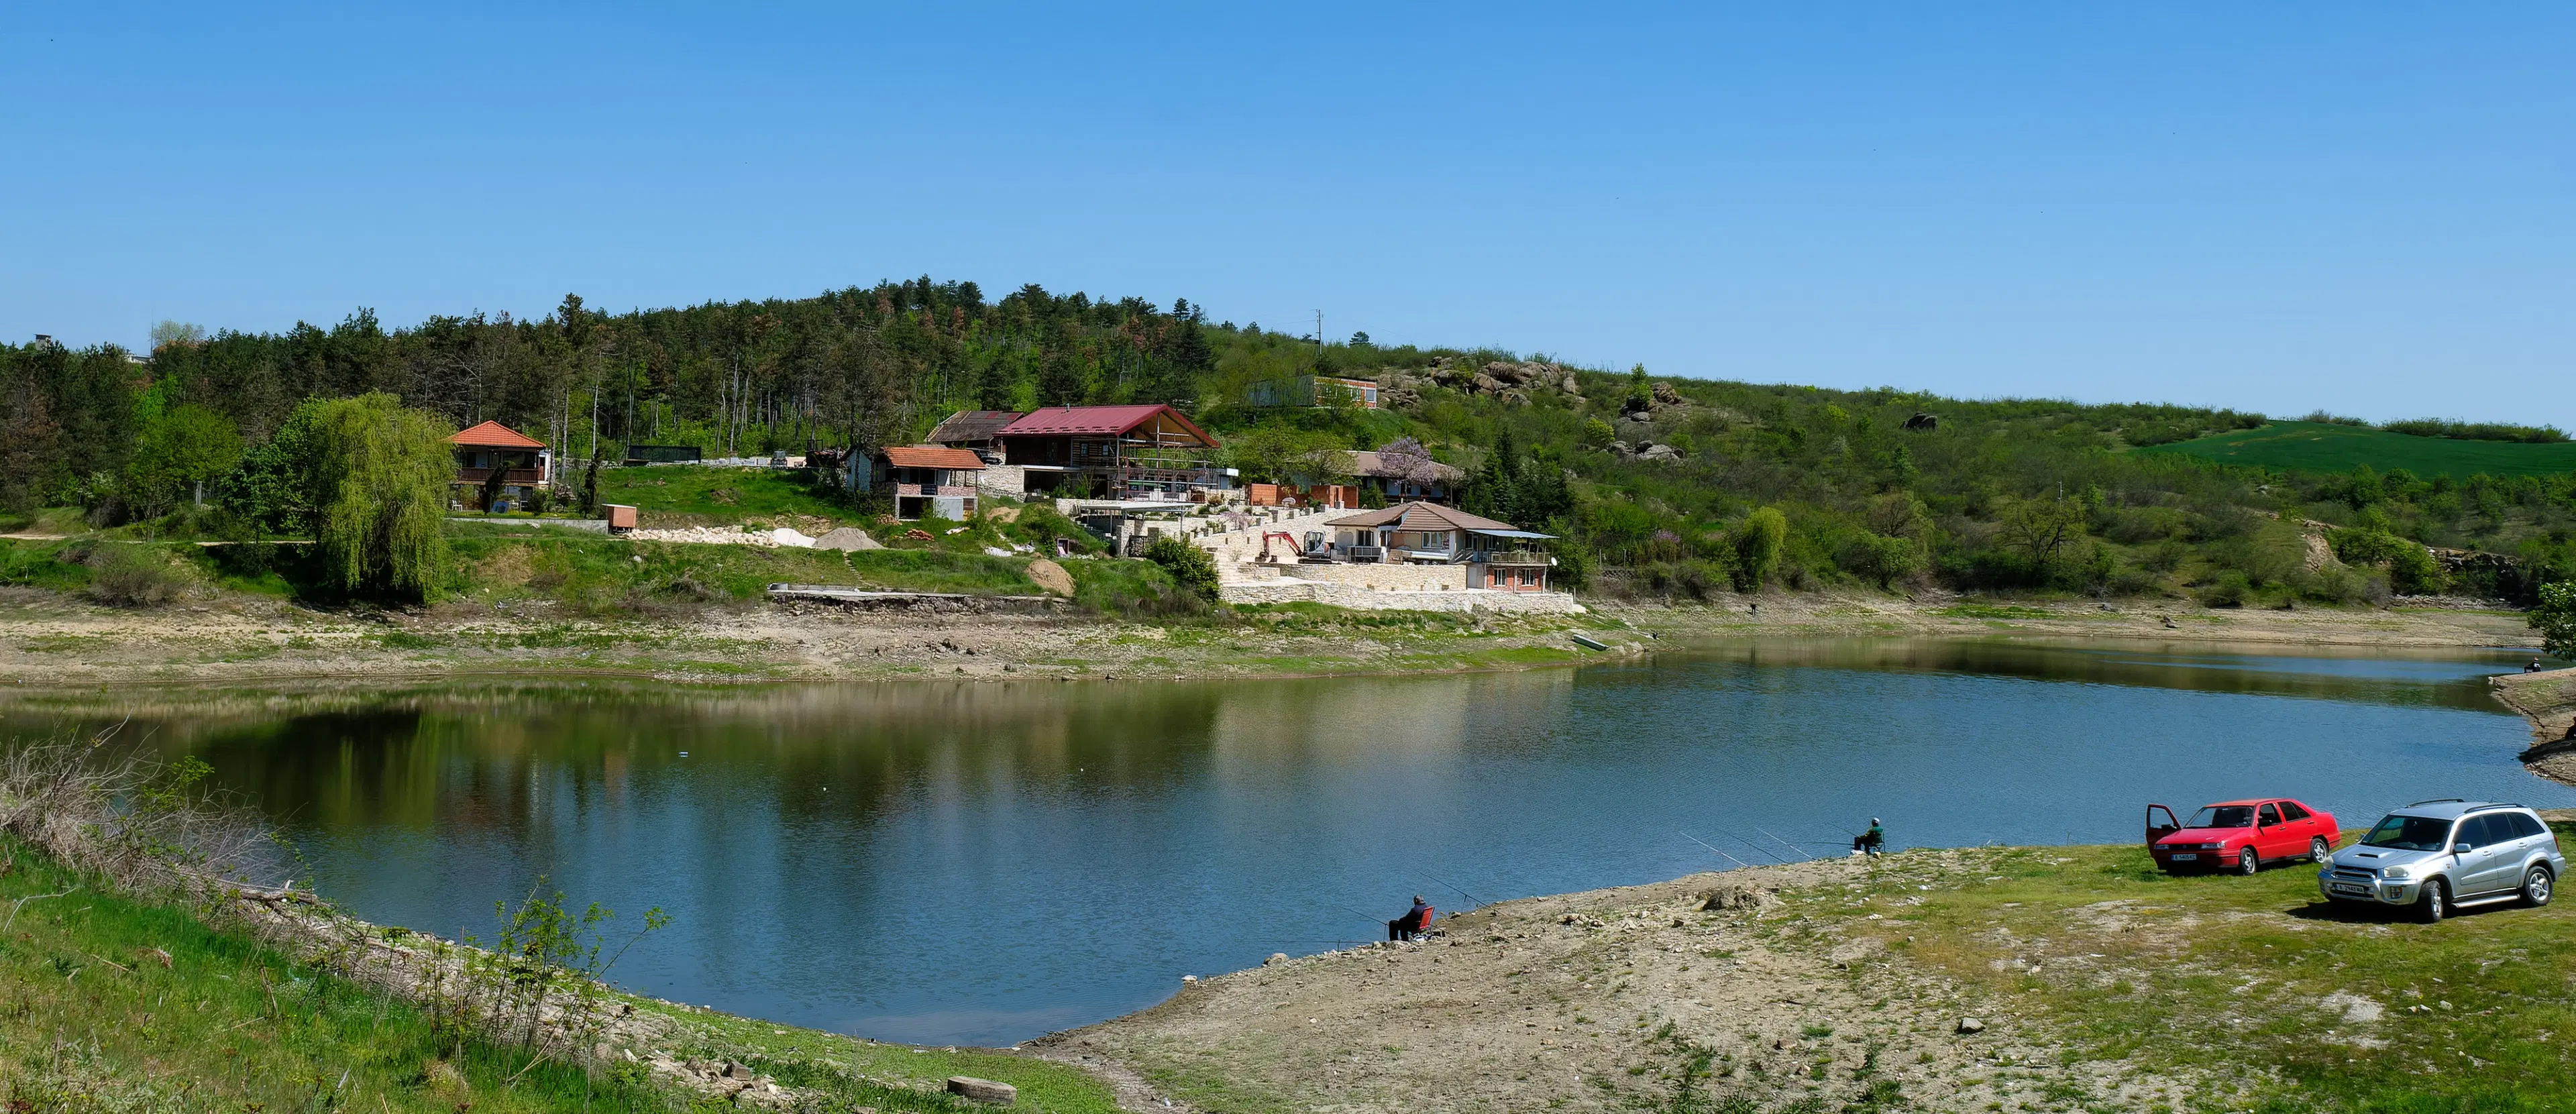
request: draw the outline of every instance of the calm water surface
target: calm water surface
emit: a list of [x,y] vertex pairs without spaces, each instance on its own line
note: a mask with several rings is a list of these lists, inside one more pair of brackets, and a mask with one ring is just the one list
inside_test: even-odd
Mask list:
[[[2487,698],[2482,677],[2519,666],[2524,653],[2346,657],[1939,641],[1822,641],[1699,648],[1646,663],[1497,675],[1227,683],[884,684],[693,691],[492,685],[370,695],[245,697],[177,712],[149,705],[130,729],[204,758],[299,840],[317,884],[365,918],[446,933],[491,933],[494,901],[522,895],[536,877],[628,915],[659,904],[675,923],[628,954],[616,976],[639,991],[782,1021],[916,1043],[1007,1043],[1144,1007],[1169,995],[1180,979],[1371,938],[1418,892],[1442,906],[1649,881],[1732,864],[1688,836],[1750,862],[1828,852],[1879,815],[1899,846],[2123,841],[2138,838],[2142,806],[2280,792],[2329,808],[2350,827],[2414,798],[2464,795],[2576,806],[2576,794],[2520,770],[2526,727]],[[0,720],[19,728],[91,716],[19,704]]]

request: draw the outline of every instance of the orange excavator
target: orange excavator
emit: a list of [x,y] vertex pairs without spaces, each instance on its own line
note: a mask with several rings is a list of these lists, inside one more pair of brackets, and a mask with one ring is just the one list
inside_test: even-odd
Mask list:
[[[1269,531],[1262,534],[1262,550],[1260,558],[1261,563],[1280,563],[1286,559],[1303,558],[1303,549],[1291,533],[1283,531]],[[1270,541],[1276,537],[1286,546],[1288,558],[1278,558],[1273,556]]]

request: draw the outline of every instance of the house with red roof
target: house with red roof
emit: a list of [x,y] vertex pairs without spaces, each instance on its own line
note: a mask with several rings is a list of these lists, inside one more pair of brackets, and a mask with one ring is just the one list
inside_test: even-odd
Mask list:
[[496,469],[500,474],[499,497],[519,505],[532,491],[550,488],[551,460],[546,444],[489,419],[449,437],[456,458],[457,474],[452,486],[452,497],[457,505],[482,509]]
[[1057,406],[1017,415],[987,434],[983,429],[999,412],[974,412],[971,423],[963,413],[942,424],[942,429],[956,428],[998,446],[1006,466],[1020,473],[1020,489],[1033,496],[1186,501],[1192,491],[1228,487],[1227,472],[1215,464],[1218,442],[1172,406],[1157,404],[1105,406]]
[[928,445],[883,447],[866,454],[864,467],[851,468],[852,487],[863,492],[886,490],[893,496],[896,518],[907,521],[929,516],[961,522],[977,514],[977,478],[987,465],[974,450]]

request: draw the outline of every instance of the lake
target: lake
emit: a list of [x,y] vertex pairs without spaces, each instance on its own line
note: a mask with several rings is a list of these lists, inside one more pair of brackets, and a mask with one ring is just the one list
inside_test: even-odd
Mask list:
[[[789,1023],[921,1044],[1006,1044],[1142,1008],[1177,990],[1179,979],[1374,939],[1417,892],[1445,909],[1815,854],[1837,854],[1876,815],[1896,846],[2137,840],[2144,806],[2285,793],[2329,809],[2349,828],[2414,799],[2457,796],[2576,806],[2576,791],[2531,777],[2514,762],[2528,728],[2487,697],[2483,676],[2518,668],[2527,651],[2381,655],[1929,640],[1818,640],[1709,645],[1580,669],[1423,677],[1206,682],[898,683],[677,690],[642,684],[449,683],[404,692],[132,693],[129,737],[201,757],[295,839],[312,882],[362,918],[448,934],[492,935],[494,902],[523,896],[538,877],[633,924],[658,905],[674,923],[627,954],[613,977],[637,991]],[[99,723],[100,711],[22,697],[0,708],[0,726],[21,730]]]

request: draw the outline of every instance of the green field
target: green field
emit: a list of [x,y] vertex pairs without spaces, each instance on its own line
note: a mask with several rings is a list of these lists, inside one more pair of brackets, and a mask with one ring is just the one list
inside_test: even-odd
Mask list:
[[2446,474],[2461,479],[2481,473],[2499,477],[2576,473],[2576,442],[2537,444],[2421,437],[2341,424],[2277,420],[2252,430],[2234,431],[2137,450],[2146,453],[2180,453],[2221,463],[2324,473],[2349,471],[2365,464],[2382,473],[2401,468],[2425,478]]

